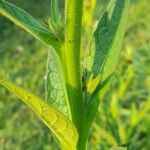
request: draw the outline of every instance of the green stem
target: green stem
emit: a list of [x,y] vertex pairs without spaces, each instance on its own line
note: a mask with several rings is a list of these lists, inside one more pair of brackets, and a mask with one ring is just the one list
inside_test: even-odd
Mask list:
[[82,12],[83,0],[66,0],[66,18],[65,37],[65,44],[64,57],[65,57],[68,81],[68,82],[72,87],[80,90],[81,93],[81,76],[80,57],[80,50],[81,32],[82,14]]
[[82,18],[83,0],[66,0],[66,11],[65,38],[65,44],[62,56],[62,61],[63,61],[66,79],[67,88],[68,92],[70,107],[71,108],[72,120],[75,124],[77,128],[79,133],[79,138],[82,129],[82,125],[83,103],[81,80],[81,75],[80,52],[81,32]]

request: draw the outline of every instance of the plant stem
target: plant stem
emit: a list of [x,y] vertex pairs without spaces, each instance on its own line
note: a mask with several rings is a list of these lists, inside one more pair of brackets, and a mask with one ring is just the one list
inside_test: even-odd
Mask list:
[[81,35],[82,15],[83,4],[83,0],[66,0],[66,11],[65,38],[65,45],[62,56],[62,61],[63,61],[66,79],[67,88],[68,92],[70,107],[71,108],[72,120],[76,126],[80,135],[82,128],[83,100],[82,94],[81,77],[80,50]]

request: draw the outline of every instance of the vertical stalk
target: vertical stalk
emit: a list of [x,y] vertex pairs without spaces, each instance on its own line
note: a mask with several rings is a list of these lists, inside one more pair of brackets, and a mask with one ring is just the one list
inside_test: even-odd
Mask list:
[[66,9],[65,32],[65,45],[64,47],[62,61],[63,61],[66,79],[67,88],[68,92],[70,107],[71,108],[72,120],[75,124],[78,130],[79,134],[81,133],[82,124],[83,104],[81,80],[81,75],[80,52],[81,32],[82,18],[83,0],[66,0]]

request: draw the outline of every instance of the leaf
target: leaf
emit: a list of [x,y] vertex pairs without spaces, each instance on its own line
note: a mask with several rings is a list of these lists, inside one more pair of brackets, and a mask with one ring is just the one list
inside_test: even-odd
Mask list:
[[85,112],[86,118],[85,116],[86,120],[86,122],[85,120],[87,127],[89,124],[89,128],[94,118],[98,108],[100,102],[100,98],[101,100],[107,91],[108,91],[110,82],[112,78],[113,74],[111,75],[97,87],[93,94],[90,98],[85,106],[85,108],[86,114]]
[[47,65],[46,78],[46,98],[47,102],[65,115],[67,116],[69,115],[71,117],[69,104],[67,92],[65,80],[63,69],[61,62],[61,61],[58,55],[55,51],[55,50],[51,48],[48,55]]
[[99,75],[95,78],[93,80],[93,75],[91,75],[87,83],[87,92],[90,94],[92,94],[96,89],[99,84],[100,84],[101,80],[101,76]]
[[119,107],[120,109],[119,105],[119,101],[118,103],[119,99],[117,94],[119,93],[114,92],[113,91],[112,96],[110,103],[110,109],[112,116],[114,120],[118,120],[119,114]]
[[38,39],[47,44],[53,46],[57,51],[58,47],[57,47],[59,44],[58,39],[55,35],[45,28],[35,19],[28,13],[21,9],[15,6],[14,5],[3,0],[0,0],[0,14],[4,16],[13,22],[17,25],[33,35]]
[[113,137],[109,131],[104,129],[99,126],[99,124],[93,123],[93,129],[94,127],[97,133],[100,137],[101,138],[105,140],[105,142],[109,144],[110,145],[112,145],[117,146],[117,142],[115,138]]
[[132,105],[131,111],[132,113],[130,117],[130,123],[132,127],[136,126],[146,115],[147,112],[150,111],[150,96],[148,99],[140,109],[139,111],[137,110],[135,104]]
[[59,19],[59,15],[58,6],[58,0],[51,0],[51,17],[55,23],[58,23]]
[[102,79],[100,83],[94,92],[90,97],[85,107],[85,118],[84,122],[86,123],[86,132],[88,133],[98,108],[100,101],[108,90],[109,88],[110,83],[117,61],[117,60],[123,37],[127,20],[128,9],[129,5],[129,0],[111,0],[111,1],[103,15],[99,23],[95,32],[94,32],[92,40],[90,42],[89,46],[85,55],[84,65],[85,71],[93,75],[95,79],[98,75],[102,75]]
[[111,75],[104,81],[99,85],[98,86],[87,102],[84,107],[84,111],[83,124],[85,124],[84,128],[84,132],[83,133],[85,137],[89,137],[88,136],[91,125],[93,121],[99,105],[100,101],[106,92],[107,90],[108,92],[110,82],[113,75],[113,74]]
[[118,58],[118,57],[122,42],[125,31],[126,24],[129,4],[129,0],[112,0],[105,11],[101,19],[98,24],[96,31],[95,31],[85,54],[84,69],[94,74],[94,77],[102,73],[103,81],[111,74],[114,72]]
[[65,116],[56,110],[52,107],[47,104],[42,100],[31,93],[9,82],[2,80],[0,80],[0,84],[10,91],[11,92],[15,94],[26,104],[30,107],[45,124],[49,127],[59,140],[63,148],[67,149],[66,150],[70,149],[75,150],[78,138],[78,134],[76,128],[73,124],[73,123],[68,120]]

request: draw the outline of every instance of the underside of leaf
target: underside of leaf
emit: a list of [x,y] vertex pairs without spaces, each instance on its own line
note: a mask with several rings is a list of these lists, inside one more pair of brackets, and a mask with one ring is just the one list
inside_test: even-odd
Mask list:
[[2,80],[0,80],[0,84],[10,91],[11,92],[15,94],[26,104],[30,107],[45,124],[49,127],[59,140],[62,146],[63,147],[69,150],[69,149],[74,150],[76,149],[76,146],[78,138],[78,134],[76,129],[72,122],[71,122],[62,114],[47,104],[42,100],[31,93],[9,82]]
[[46,78],[46,97],[47,103],[51,105],[57,109],[57,110],[61,112],[65,115],[68,116],[68,114],[71,118],[70,112],[71,112],[70,110],[68,98],[67,91],[66,87],[64,74],[63,69],[60,58],[59,57],[57,53],[51,48],[48,55],[47,65]]

